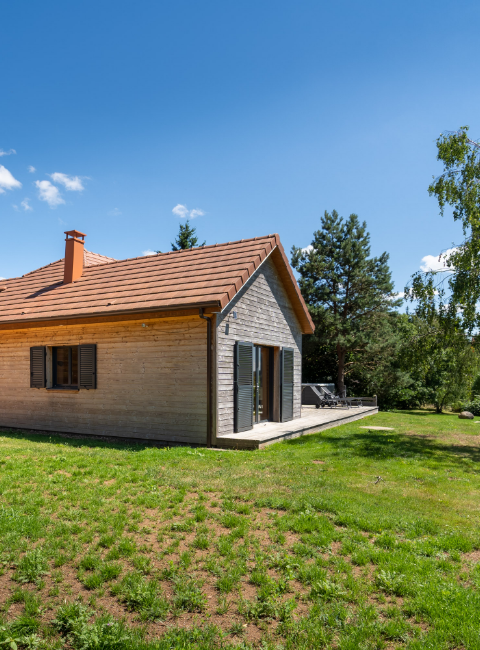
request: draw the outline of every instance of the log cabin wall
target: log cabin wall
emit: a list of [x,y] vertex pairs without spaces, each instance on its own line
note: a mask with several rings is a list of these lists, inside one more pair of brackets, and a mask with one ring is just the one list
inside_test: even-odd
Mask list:
[[[301,405],[302,334],[300,325],[272,259],[268,258],[248,281],[222,313],[217,315],[216,338],[216,392],[217,414],[216,433],[217,437],[234,433],[234,353],[235,341],[240,340],[273,347],[278,351],[279,347],[294,348],[294,418],[300,417]],[[274,391],[278,394],[278,372],[276,372]],[[274,419],[278,420],[279,409],[277,404],[274,408]],[[275,364],[278,370],[278,354],[275,354]],[[234,310],[237,314],[237,319],[232,318]],[[229,334],[225,334],[227,322]]]
[[[52,327],[38,327],[14,330],[0,330],[0,426],[152,440],[206,444],[206,405],[207,401],[206,362],[206,322],[196,316],[180,318],[161,318],[135,321]],[[30,388],[30,346],[48,346],[75,345],[83,343],[97,343],[97,388],[93,390],[82,389],[77,392]]]

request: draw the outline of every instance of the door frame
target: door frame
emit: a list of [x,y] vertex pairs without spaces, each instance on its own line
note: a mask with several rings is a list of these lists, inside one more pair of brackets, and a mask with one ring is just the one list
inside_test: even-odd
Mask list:
[[[254,343],[254,358],[255,362],[254,381],[254,391],[255,395],[254,400],[254,406],[253,425],[261,423],[259,422],[271,421],[275,421],[274,405],[275,385],[275,366],[276,358],[274,346],[259,344]],[[268,408],[269,416],[268,420],[259,420],[259,392],[258,388],[259,384],[259,365],[258,360],[261,353],[261,348],[268,348],[269,352],[269,370],[268,374],[269,390],[269,399]]]

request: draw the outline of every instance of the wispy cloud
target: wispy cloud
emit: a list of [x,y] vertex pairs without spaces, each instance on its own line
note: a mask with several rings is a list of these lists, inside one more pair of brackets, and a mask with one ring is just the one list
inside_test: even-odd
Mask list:
[[172,213],[176,216],[181,217],[179,218],[184,218],[189,215],[188,214],[189,212],[186,206],[181,204],[177,204],[172,210]]
[[19,188],[23,185],[19,181],[15,179],[9,170],[2,165],[0,165],[0,193],[5,193],[6,190],[10,190]]
[[157,253],[156,251],[150,250],[146,250],[142,252],[143,257],[144,256],[149,256],[156,255]]
[[30,165],[29,164],[28,169],[27,167],[29,173],[34,173],[36,172],[36,168],[34,166]]
[[123,213],[117,208],[115,208],[111,210],[107,213],[108,215],[109,216],[119,216]]
[[84,187],[81,178],[78,176],[69,176],[63,173],[56,172],[50,175],[54,183],[60,184],[64,186],[68,191],[83,191]]
[[0,157],[4,156],[13,155],[11,154],[16,154],[16,150],[12,149],[8,150],[10,151],[5,151],[1,149],[0,150]]
[[172,213],[180,218],[189,218],[193,219],[200,216],[202,216],[206,213],[200,209],[195,209],[189,210],[186,205],[178,204],[172,209]]
[[25,212],[26,211],[33,211],[33,209],[30,205],[30,200],[29,198],[25,198],[21,203],[21,205]]
[[457,251],[457,248],[451,248],[437,256],[429,255],[424,256],[421,261],[420,269],[424,272],[436,272],[451,269],[453,270],[453,267],[448,267],[447,261],[451,255]]
[[53,185],[50,181],[44,180],[40,181],[36,180],[35,184],[39,191],[39,199],[48,203],[51,208],[55,208],[59,205],[65,203],[64,199],[61,196],[58,188]]

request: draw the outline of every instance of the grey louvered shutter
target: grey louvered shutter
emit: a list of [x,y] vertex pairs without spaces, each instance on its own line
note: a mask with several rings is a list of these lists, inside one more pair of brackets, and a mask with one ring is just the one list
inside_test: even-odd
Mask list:
[[96,388],[96,344],[84,344],[78,346],[78,366],[79,388],[94,389]]
[[46,347],[43,346],[30,347],[30,387],[39,388],[46,388]]
[[235,378],[234,393],[235,397],[234,402],[234,429],[235,433],[253,429],[253,343],[237,341],[235,345]]
[[294,350],[289,348],[283,348],[282,352],[281,371],[281,421],[285,422],[293,419],[293,407],[294,385]]

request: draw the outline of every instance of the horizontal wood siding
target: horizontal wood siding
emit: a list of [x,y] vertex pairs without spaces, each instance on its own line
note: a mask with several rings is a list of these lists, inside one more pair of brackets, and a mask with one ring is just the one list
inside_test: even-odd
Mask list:
[[[135,321],[0,331],[0,426],[99,435],[205,444],[206,440],[206,322],[197,317],[161,318],[147,321],[147,327],[142,327],[142,321]],[[37,346],[77,345],[86,343],[97,343],[97,388],[93,390],[81,390],[72,393],[30,388],[30,347]]]
[[[302,334],[298,320],[272,260],[268,258],[221,314],[217,315],[217,364],[217,437],[234,433],[234,348],[236,339],[257,344],[292,348],[294,352],[294,394],[293,417],[300,418],[301,398],[301,356]],[[233,318],[233,311],[237,311],[237,319]],[[228,322],[229,333],[225,334]]]

